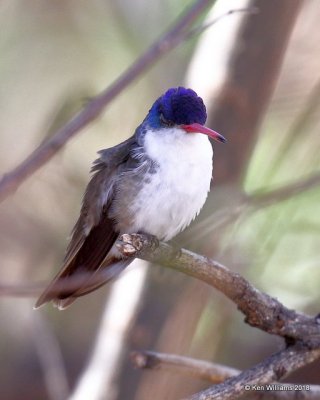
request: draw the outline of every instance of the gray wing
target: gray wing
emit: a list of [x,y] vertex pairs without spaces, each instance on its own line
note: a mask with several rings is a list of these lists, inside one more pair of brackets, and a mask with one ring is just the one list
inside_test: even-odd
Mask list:
[[[109,209],[113,199],[115,182],[121,171],[128,164],[133,163],[130,159],[130,152],[135,143],[135,136],[112,148],[100,151],[100,156],[94,163],[92,169],[93,175],[88,185],[85,193],[81,210],[80,216],[73,229],[71,239],[67,249],[63,265],[60,271],[37,301],[35,308],[39,307],[48,301],[53,300],[58,304],[63,303],[63,307],[71,303],[75,298],[98,288],[106,282],[90,283],[90,279],[101,266],[107,266],[105,260],[111,248],[118,237],[118,233],[115,229],[114,221],[108,217]],[[63,289],[61,282],[76,273],[83,273],[85,281],[75,288],[67,288]],[[116,260],[110,259],[110,264]]]

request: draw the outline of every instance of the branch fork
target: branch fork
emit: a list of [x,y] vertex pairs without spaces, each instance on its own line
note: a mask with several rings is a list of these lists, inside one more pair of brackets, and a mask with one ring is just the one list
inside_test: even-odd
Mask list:
[[[276,299],[257,289],[239,274],[232,271],[223,265],[211,259],[184,249],[175,250],[171,245],[162,242],[153,236],[142,234],[123,234],[116,243],[117,248],[124,257],[136,257],[174,269],[201,280],[214,287],[235,303],[237,307],[245,316],[245,322],[268,333],[282,337],[286,343],[286,349],[272,355],[260,363],[236,376],[232,376],[224,382],[192,396],[189,400],[230,399],[238,398],[245,390],[245,385],[264,384],[280,380],[297,369],[320,358],[320,329],[319,316],[313,317],[287,308]],[[152,360],[148,363],[136,354],[134,359],[136,367],[145,368],[153,368]]]

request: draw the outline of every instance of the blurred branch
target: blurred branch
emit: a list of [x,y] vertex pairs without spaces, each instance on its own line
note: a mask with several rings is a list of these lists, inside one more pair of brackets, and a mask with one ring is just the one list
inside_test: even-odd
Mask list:
[[303,108],[293,122],[289,130],[284,137],[284,139],[280,143],[277,148],[276,155],[272,163],[271,168],[269,172],[269,177],[272,177],[278,170],[284,155],[294,141],[304,132],[310,124],[313,116],[319,107],[320,103],[320,78],[312,89],[305,103]]
[[[222,183],[235,183],[240,186],[257,139],[260,124],[264,117],[277,81],[289,39],[297,17],[303,4],[302,0],[267,0],[251,0],[247,3],[250,8],[260,10],[256,15],[248,14],[241,21],[238,28],[233,34],[233,44],[225,67],[226,71],[224,81],[220,83],[220,89],[218,93],[211,93],[211,105],[207,123],[228,138],[228,146],[221,146],[215,156],[214,179],[214,185]],[[213,59],[211,74],[214,74],[217,67],[215,60]],[[202,62],[207,62],[205,53]],[[212,52],[212,45],[208,47],[208,51]],[[270,21],[272,21],[272,29],[270,29]]]
[[232,222],[243,213],[248,212],[253,212],[263,207],[267,207],[275,204],[279,202],[287,200],[293,197],[320,186],[320,172],[318,172],[292,183],[285,185],[273,190],[268,190],[260,189],[249,195],[243,194],[242,199],[239,203],[233,207],[223,208],[209,217],[198,223],[193,227],[189,229],[190,243],[192,238],[196,237],[199,240],[206,236],[216,229],[221,228]]
[[232,376],[239,375],[240,371],[235,369],[205,361],[193,359],[193,358],[170,354],[161,353],[150,351],[136,351],[131,353],[131,361],[136,368],[144,369],[163,370],[172,371],[192,376],[215,383],[220,383]]
[[31,325],[32,329],[32,334],[31,336],[33,340],[35,349],[42,368],[42,371],[46,385],[48,396],[51,400],[63,400],[67,398],[69,391],[69,385],[67,380],[67,376],[60,348],[56,338],[52,331],[52,330],[44,316],[40,313],[32,313],[32,321]]
[[[216,384],[224,381],[229,378],[239,375],[242,371],[218,364],[183,356],[149,351],[136,351],[131,354],[131,360],[136,368],[145,369],[173,371],[182,374],[209,381]],[[295,384],[284,384],[289,385],[293,388],[291,391],[275,390],[265,392],[259,390],[259,400],[265,399],[284,400],[320,399],[320,386],[310,385],[308,390],[294,390]],[[274,382],[273,385],[281,386]],[[249,392],[246,392],[248,399]]]
[[264,192],[263,190],[257,191],[248,196],[246,202],[250,206],[255,207],[264,207],[272,205],[275,203],[286,200],[292,197],[314,188],[320,185],[320,171],[310,176],[292,183],[273,190]]
[[[277,381],[284,378],[292,372],[314,361],[320,357],[320,348],[313,350],[308,349],[297,344],[270,356],[260,363],[236,376],[228,379],[222,383],[211,387],[190,397],[189,400],[212,400],[217,399],[222,400],[233,400],[239,398],[244,394],[248,395],[249,393],[254,394],[259,398],[259,392],[254,387],[268,384],[272,382]],[[319,393],[297,391],[292,397],[286,397],[289,399],[315,399],[319,398]],[[276,393],[268,392],[269,398],[278,399]],[[286,384],[277,383],[276,386],[280,387]]]
[[220,15],[206,23],[200,26],[195,27],[185,34],[184,40],[187,40],[193,37],[201,34],[206,30],[227,16],[237,13],[256,14],[260,11],[258,7],[244,7],[246,8],[232,9]]
[[217,289],[237,305],[238,309],[245,315],[245,322],[268,333],[284,337],[289,342],[301,341],[311,348],[320,347],[320,321],[316,318],[288,309],[276,299],[258,290],[239,274],[228,269],[220,263],[184,249],[174,249],[171,245],[158,241],[155,237],[141,234],[123,234],[117,242],[117,249],[126,257],[136,257],[174,269],[203,281]]
[[140,267],[136,262],[134,270],[122,275],[112,286],[105,307],[97,333],[97,335],[90,358],[81,375],[71,395],[68,400],[99,400],[103,399],[114,400],[119,398],[119,376],[121,363],[127,348],[127,343],[130,336],[132,323],[139,308],[140,300],[140,294],[144,283],[146,271],[146,266],[141,265],[144,262],[140,260]]
[[[54,294],[60,294],[65,291],[67,292],[75,290],[82,286],[89,278],[91,282],[98,283],[102,280],[111,280],[114,276],[119,274],[121,271],[116,265],[98,272],[93,278],[91,273],[87,273],[83,272],[67,278],[60,281],[52,288],[51,293]],[[18,284],[0,283],[0,296],[23,297],[34,297],[39,295],[48,285],[48,283],[41,282],[37,282],[28,284],[22,283]]]
[[0,296],[3,297],[7,297],[5,296],[12,297],[35,297],[41,294],[41,293],[45,288],[47,284],[48,283],[40,282],[32,283],[28,284],[24,283],[5,283],[1,282],[0,285]]
[[[60,129],[48,140],[37,148],[20,164],[14,169],[3,176],[0,182],[0,201],[4,200],[8,196],[16,191],[21,184],[47,162],[74,136],[94,120],[98,118],[107,105],[113,101],[124,89],[156,62],[164,55],[176,47],[184,41],[187,40],[211,26],[222,18],[233,13],[238,12],[238,10],[231,10],[205,26],[189,30],[190,27],[203,11],[213,4],[215,0],[197,0],[173,26],[141,55],[119,78],[100,94],[93,98],[81,112],[76,115]],[[239,9],[240,12],[252,12],[252,9]]]

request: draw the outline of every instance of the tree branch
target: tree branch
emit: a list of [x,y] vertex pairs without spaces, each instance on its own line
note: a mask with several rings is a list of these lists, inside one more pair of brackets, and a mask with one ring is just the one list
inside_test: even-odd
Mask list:
[[[258,290],[237,273],[229,270],[224,266],[217,262],[184,249],[174,249],[171,245],[158,241],[155,237],[142,234],[124,234],[117,242],[117,249],[126,257],[136,257],[172,268],[203,281],[217,289],[235,303],[240,311],[245,315],[245,321],[252,326],[260,329],[268,333],[280,336],[286,339],[288,348],[271,356],[254,367],[228,379],[224,382],[196,395],[192,396],[189,400],[225,399],[235,399],[247,391],[247,385],[261,385],[282,379],[290,373],[320,357],[320,316],[313,317],[288,309],[276,299]],[[79,285],[87,277],[80,275],[61,283],[67,287]],[[96,276],[97,281],[102,278],[100,274]],[[115,272],[106,270],[106,274]],[[231,368],[230,374],[234,373]]]
[[320,172],[318,172],[292,183],[270,191],[266,191],[261,189],[253,193],[247,197],[246,203],[250,206],[256,207],[269,206],[277,202],[283,201],[312,189],[320,185]]
[[320,319],[315,318],[289,309],[284,306],[276,299],[258,290],[239,274],[229,270],[218,262],[184,249],[177,250],[168,244],[159,241],[154,237],[141,234],[123,234],[117,243],[117,248],[124,256],[136,257],[174,269],[203,281],[217,289],[235,303],[240,311],[244,314],[246,323],[272,334],[284,337],[289,342],[301,341],[311,348],[320,347]]
[[[218,262],[184,249],[174,249],[171,245],[158,241],[155,237],[139,234],[126,234],[121,236],[117,243],[118,250],[126,257],[136,257],[172,268],[203,281],[220,291],[237,305],[238,309],[245,315],[245,321],[252,326],[256,327],[269,333],[283,337],[290,342],[295,341],[301,341],[311,348],[320,347],[320,318],[306,315],[287,308],[276,299],[258,290],[237,273],[229,270]],[[42,288],[44,284],[20,285],[9,285],[1,284],[0,289],[0,295],[29,296],[37,295]],[[77,287],[87,279],[87,274],[80,274],[62,281],[54,290],[70,290]],[[111,268],[96,275],[97,282],[114,275],[118,272]]]
[[135,351],[131,353],[131,360],[134,366],[141,369],[163,370],[172,371],[188,375],[214,383],[220,383],[233,376],[238,375],[241,371],[236,369],[217,364],[214,364],[210,362],[204,361],[178,355],[169,354],[150,351]]
[[[136,351],[131,354],[131,360],[136,368],[145,369],[173,371],[178,373],[209,381],[216,384],[224,381],[229,378],[239,375],[242,371],[218,364],[183,356],[149,351]],[[285,400],[306,399],[311,400],[320,398],[320,386],[314,385],[310,385],[304,390],[295,390],[295,384],[283,384],[287,386],[290,385],[291,389],[285,391],[281,390],[265,391],[260,391],[258,398],[261,400],[268,400],[272,399],[277,400]],[[278,384],[274,383],[274,387]]]
[[[155,237],[139,234],[125,235],[121,236],[117,243],[118,250],[126,257],[136,257],[172,268],[203,281],[220,291],[237,305],[238,309],[245,315],[245,321],[252,326],[256,327],[269,333],[283,337],[289,341],[302,341],[311,348],[320,347],[320,318],[316,318],[288,309],[276,299],[258,290],[237,273],[229,270],[218,262],[184,249],[174,249],[171,245],[158,241]],[[43,284],[36,283],[28,286],[24,285],[0,285],[0,295],[23,296],[35,296],[43,289]],[[71,290],[86,282],[87,274],[80,274],[62,281],[55,288],[59,293],[63,290]],[[96,275],[95,280],[99,281],[115,275],[117,271],[111,268]]]
[[[257,386],[262,386],[284,378],[292,372],[314,361],[320,357],[320,348],[313,350],[308,349],[300,344],[296,344],[269,357],[265,360],[253,367],[241,373],[237,376],[228,379],[223,383],[213,386],[208,389],[191,396],[188,400],[212,400],[216,399],[231,400],[239,398],[243,394],[247,394],[257,390]],[[305,394],[300,392],[296,398],[310,398],[308,397],[299,397]],[[280,387],[279,383],[277,386]]]
[[188,400],[235,399],[251,390],[255,390],[256,385],[262,385],[280,380],[299,368],[312,362],[320,357],[320,319],[302,314],[287,308],[274,298],[258,290],[242,277],[217,262],[183,249],[176,250],[168,244],[159,242],[156,238],[140,234],[125,234],[118,240],[117,249],[125,256],[134,256],[172,268],[201,280],[218,289],[237,305],[239,310],[246,316],[245,321],[251,325],[272,334],[284,337],[289,347],[282,351],[271,356],[262,362],[234,377],[229,378],[224,382],[192,396]]

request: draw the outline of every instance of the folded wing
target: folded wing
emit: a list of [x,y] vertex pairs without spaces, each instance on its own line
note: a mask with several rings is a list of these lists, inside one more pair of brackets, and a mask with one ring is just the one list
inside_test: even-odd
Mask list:
[[[58,274],[36,302],[35,309],[52,299],[59,308],[64,308],[70,304],[78,297],[95,290],[111,279],[127,266],[130,261],[117,258],[110,251],[119,234],[116,230],[114,221],[108,216],[114,193],[114,188],[119,174],[130,158],[130,150],[135,141],[134,136],[126,141],[112,148],[100,152],[100,158],[95,161],[92,170],[94,174],[86,189],[80,216],[74,227],[62,268]],[[99,273],[103,270],[103,276]],[[109,269],[106,274],[105,268]]]

